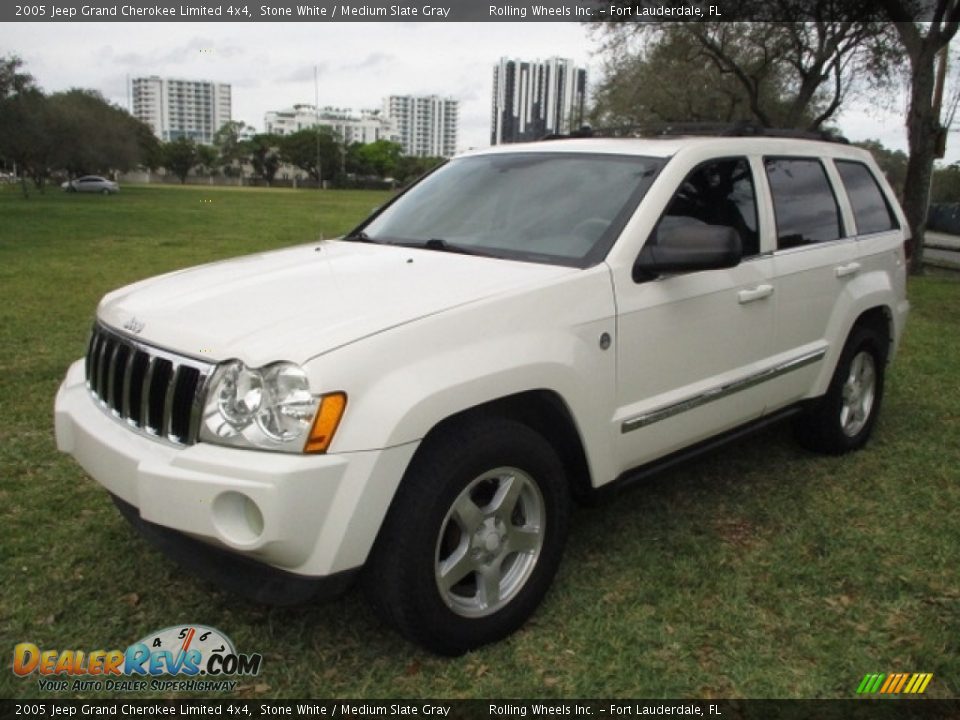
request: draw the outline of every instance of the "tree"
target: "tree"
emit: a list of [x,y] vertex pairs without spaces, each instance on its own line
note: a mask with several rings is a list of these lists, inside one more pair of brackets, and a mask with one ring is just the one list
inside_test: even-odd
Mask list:
[[16,165],[20,176],[23,195],[29,197],[27,182],[28,178],[42,191],[51,166],[57,143],[56,119],[48,100],[38,89],[28,87],[0,103],[0,153]]
[[349,172],[364,176],[375,175],[381,178],[391,177],[395,174],[402,155],[402,146],[397,143],[382,139],[368,144],[354,143],[348,148],[347,161]]
[[955,204],[960,203],[960,164],[955,163],[946,167],[934,170],[931,194],[931,203],[951,203]]
[[248,159],[253,167],[256,175],[264,180],[270,186],[281,164],[279,149],[281,137],[270,134],[256,134],[245,145]]
[[49,125],[51,119],[44,94],[37,88],[31,75],[22,71],[23,61],[17,56],[0,57],[0,158],[15,165],[20,176],[24,197],[29,197],[27,182],[28,176],[35,175],[34,169],[46,165],[46,157],[50,152]]
[[[595,102],[590,119],[595,126],[610,127],[687,122],[732,122],[753,120],[749,99],[738,81],[730,74],[721,73],[704,51],[696,37],[683,27],[676,26],[662,30],[659,36],[644,46],[638,44],[636,38],[620,38],[615,51],[608,52],[605,64],[605,77],[595,92]],[[783,90],[781,80],[771,80],[763,86],[765,108],[777,101]]]
[[34,79],[31,74],[21,71],[23,64],[22,59],[15,55],[0,57],[0,102],[30,90],[37,90]]
[[913,252],[910,268],[912,274],[921,274],[923,270],[923,244],[927,218],[934,159],[940,155],[945,144],[945,128],[941,125],[939,99],[935,99],[935,65],[938,54],[945,50],[960,26],[960,4],[953,0],[937,0],[931,3],[919,3],[912,0],[881,0],[880,2],[894,26],[909,63],[910,81],[910,97],[907,124],[909,155],[903,194],[903,209],[913,235]]
[[221,126],[214,135],[213,144],[219,156],[219,162],[224,174],[231,177],[242,175],[242,164],[246,160],[247,150],[244,146],[241,136],[248,126],[240,121],[229,121]]
[[139,147],[140,157],[140,164],[150,171],[154,171],[158,168],[163,166],[163,145],[147,124],[140,122],[136,129],[137,142]]
[[341,152],[343,148],[338,137],[330,128],[321,127],[301,130],[281,139],[280,148],[281,156],[283,160],[307,172],[311,178],[319,183],[322,180],[335,180],[340,174],[344,159]]
[[196,166],[202,174],[211,175],[215,173],[219,157],[215,147],[201,144],[197,146]]
[[410,183],[434,168],[443,163],[447,159],[440,157],[431,157],[403,156],[398,160],[395,176],[396,181],[401,185],[405,185]]
[[898,197],[902,197],[906,173],[908,158],[904,152],[899,150],[890,150],[876,140],[866,140],[855,144],[869,151],[883,171]]
[[126,170],[141,162],[145,154],[157,146],[149,128],[122,109],[109,103],[96,91],[75,89],[46,96],[34,84],[30,75],[21,71],[22,63],[17,57],[0,58],[0,157],[18,164],[26,196],[27,192],[25,179],[29,176],[41,191],[52,170],[65,170],[71,176],[96,172],[107,174],[116,170]]
[[[631,68],[624,55],[636,57],[641,48],[649,65],[627,74],[660,91],[652,99],[661,106],[651,112],[646,96],[637,94],[634,86],[627,89],[641,107],[641,123],[651,115],[690,120],[690,111],[700,119],[721,120],[740,119],[745,115],[761,126],[818,129],[836,114],[854,78],[880,80],[887,74],[891,43],[888,29],[861,7],[835,6],[832,0],[814,0],[804,3],[791,0],[773,0],[748,9],[757,19],[772,18],[771,22],[607,23],[600,24],[609,37],[606,51],[615,75],[621,75]],[[614,102],[616,89],[606,82],[600,95],[608,107],[629,108],[629,101]]]
[[115,170],[126,171],[140,163],[142,155],[142,143],[143,124],[121,108],[112,105],[95,90],[72,89],[66,92],[50,95],[49,101],[57,119],[57,151],[55,159],[56,166],[66,170],[70,176],[92,173],[108,174]]
[[197,165],[198,159],[197,144],[191,139],[183,137],[167,143],[163,147],[164,166],[167,170],[171,171],[184,183],[191,169]]

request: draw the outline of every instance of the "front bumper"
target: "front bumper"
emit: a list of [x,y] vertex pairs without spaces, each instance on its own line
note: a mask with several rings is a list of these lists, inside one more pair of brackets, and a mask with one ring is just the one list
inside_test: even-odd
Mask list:
[[399,482],[418,444],[414,442],[386,449],[328,455],[299,455],[222,447],[205,443],[179,447],[139,435],[100,408],[87,391],[81,360],[71,366],[55,400],[57,448],[72,455],[93,478],[123,503],[137,509],[140,519],[151,525],[166,528],[286,572],[315,578],[338,574],[360,567],[365,561]]

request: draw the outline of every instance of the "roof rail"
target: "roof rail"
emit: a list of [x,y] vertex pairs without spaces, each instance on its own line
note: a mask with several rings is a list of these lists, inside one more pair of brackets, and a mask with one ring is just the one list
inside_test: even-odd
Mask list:
[[792,128],[768,128],[747,122],[728,123],[714,122],[690,122],[688,123],[667,123],[634,125],[594,129],[586,125],[572,132],[568,135],[554,134],[545,136],[540,140],[550,140],[574,138],[642,138],[676,136],[758,137],[773,137],[816,140],[849,144],[848,140],[837,132],[830,130],[804,130]]

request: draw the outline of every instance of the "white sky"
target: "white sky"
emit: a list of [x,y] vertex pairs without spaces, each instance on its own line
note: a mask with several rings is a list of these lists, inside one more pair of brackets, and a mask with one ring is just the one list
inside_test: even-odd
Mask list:
[[[53,92],[75,87],[96,89],[117,104],[127,107],[126,77],[156,75],[231,83],[234,118],[263,130],[263,113],[301,103],[314,103],[314,66],[319,67],[319,98],[321,106],[377,108],[388,94],[446,94],[460,100],[459,148],[481,147],[489,144],[493,64],[502,56],[536,59],[554,56],[569,57],[588,68],[588,86],[602,76],[598,44],[584,25],[577,23],[303,23],[10,23],[0,26],[0,55],[19,54],[44,91]],[[866,102],[852,103],[839,119],[840,129],[852,140],[879,139],[889,148],[906,150],[902,102],[892,101],[885,110]],[[960,159],[960,142],[948,149],[947,163]]]

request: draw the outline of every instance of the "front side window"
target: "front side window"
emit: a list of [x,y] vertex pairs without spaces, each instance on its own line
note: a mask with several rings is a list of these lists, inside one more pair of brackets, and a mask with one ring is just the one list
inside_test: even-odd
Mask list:
[[620,230],[653,181],[665,161],[657,158],[599,154],[547,152],[541,153],[492,154],[455,159],[422,180],[360,229],[366,241],[469,252],[512,259],[585,267],[603,259]]
[[806,158],[765,158],[765,167],[772,195],[776,218],[778,249],[784,249],[839,239],[843,236],[840,211],[822,163],[818,159]]
[[683,181],[671,200],[648,242],[656,243],[662,233],[670,232],[671,236],[682,242],[682,232],[671,232],[687,225],[710,225],[731,227],[740,234],[743,257],[755,255],[760,252],[755,192],[749,162],[744,158],[726,158],[707,162],[696,167]]
[[899,224],[876,179],[865,164],[854,161],[838,161],[834,163],[840,175],[853,210],[858,234],[861,235],[880,232],[898,228]]

